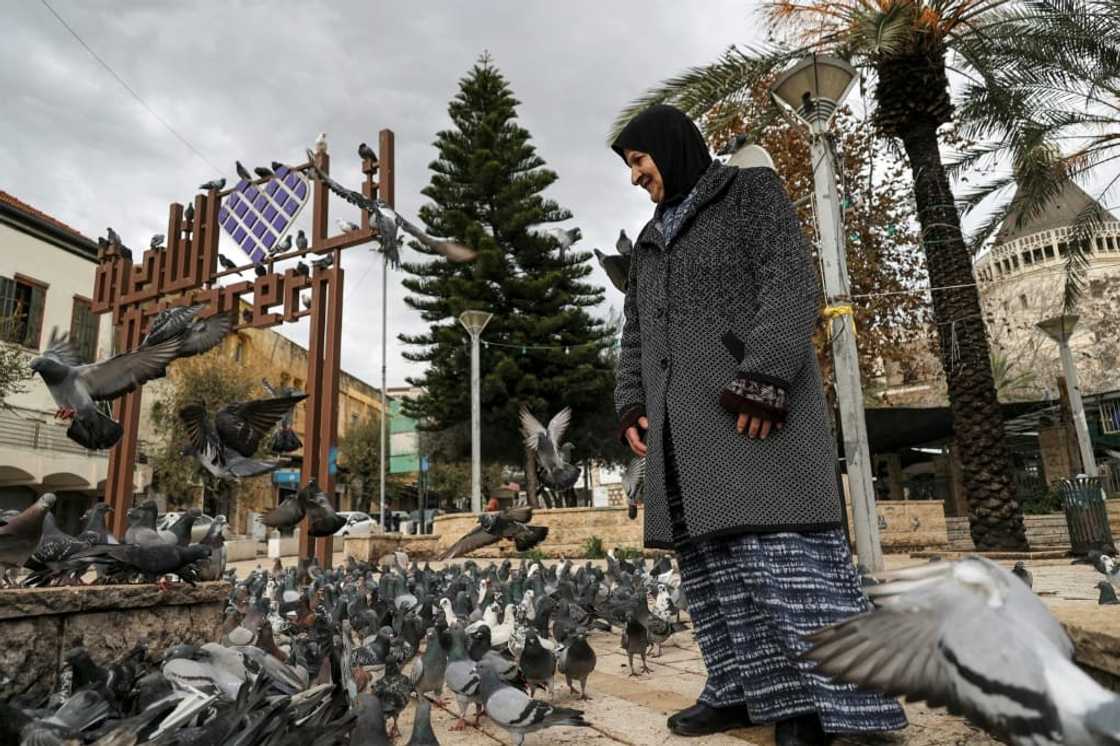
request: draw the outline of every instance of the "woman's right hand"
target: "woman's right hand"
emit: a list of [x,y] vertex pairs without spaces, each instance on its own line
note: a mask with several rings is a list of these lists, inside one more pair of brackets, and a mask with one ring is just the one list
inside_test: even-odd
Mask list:
[[633,426],[627,429],[625,435],[628,444],[634,454],[640,457],[645,457],[647,452],[647,447],[642,438],[639,428],[643,431],[648,431],[649,423],[647,416],[643,416],[639,418],[637,426]]

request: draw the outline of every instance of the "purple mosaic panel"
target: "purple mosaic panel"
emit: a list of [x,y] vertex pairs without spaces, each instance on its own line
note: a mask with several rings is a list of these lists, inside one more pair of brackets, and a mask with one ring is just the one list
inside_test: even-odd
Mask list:
[[219,222],[223,229],[253,261],[259,262],[265,258],[266,252],[281,241],[308,200],[311,193],[305,176],[286,167],[281,167],[275,170],[276,177],[265,183],[256,185],[241,179],[219,208]]

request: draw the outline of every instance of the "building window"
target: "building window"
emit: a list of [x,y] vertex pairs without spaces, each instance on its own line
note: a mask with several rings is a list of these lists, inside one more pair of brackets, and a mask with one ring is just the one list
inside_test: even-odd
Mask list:
[[16,274],[14,278],[0,277],[0,339],[34,349],[39,349],[40,343],[47,285],[38,281]]
[[1019,258],[1017,255],[1011,257],[1012,264],[1014,269],[1020,269]]
[[1059,256],[1064,257],[1068,254],[1068,247],[1067,243],[1063,241],[1064,242],[1059,242],[1058,247],[1058,252]]
[[1115,252],[1117,250],[1114,241],[1114,237],[1108,236],[1106,239],[1109,251]]
[[98,338],[98,318],[91,310],[91,301],[76,295],[73,301],[73,305],[70,329],[70,338],[79,355],[80,360],[86,363],[95,361]]
[[1029,303],[1028,298],[1026,294],[1021,294],[1019,298],[1021,305],[1024,309],[1029,307]]

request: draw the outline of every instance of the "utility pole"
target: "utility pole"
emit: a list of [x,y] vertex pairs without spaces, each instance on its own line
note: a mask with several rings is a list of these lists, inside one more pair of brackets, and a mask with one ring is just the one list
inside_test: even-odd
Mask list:
[[1068,397],[1084,474],[1089,477],[1098,477],[1098,471],[1081,395],[1077,370],[1069,343],[1070,338],[1079,319],[1077,314],[1064,314],[1035,324],[1037,328],[1058,344],[1065,378]]
[[379,446],[379,481],[380,520],[383,531],[389,530],[386,515],[387,434],[389,413],[387,395],[387,278],[389,270],[388,255],[383,252],[382,293],[382,329],[381,348],[382,352],[381,369],[381,408]]
[[883,562],[859,367],[858,355],[845,252],[843,219],[828,126],[832,116],[855,82],[858,72],[842,59],[812,55],[803,59],[777,79],[771,88],[772,98],[791,112],[800,123],[809,129],[820,252],[842,435],[845,462],[852,505],[853,525],[859,562],[873,572],[883,570]]
[[469,310],[460,314],[459,321],[471,336],[471,406],[472,428],[471,448],[472,452],[472,484],[471,509],[473,513],[482,513],[481,490],[481,413],[480,390],[480,335],[493,316],[489,312]]

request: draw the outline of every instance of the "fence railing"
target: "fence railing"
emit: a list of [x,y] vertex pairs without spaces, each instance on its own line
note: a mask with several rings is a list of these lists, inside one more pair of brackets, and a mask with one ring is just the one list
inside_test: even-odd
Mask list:
[[52,421],[49,416],[35,410],[11,409],[0,409],[0,448],[11,447],[35,450],[44,450],[96,458],[107,458],[109,451],[94,451],[86,449],[68,438],[66,432],[68,425]]

